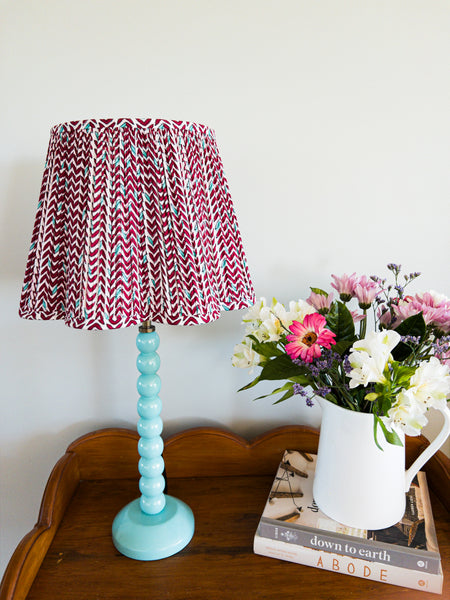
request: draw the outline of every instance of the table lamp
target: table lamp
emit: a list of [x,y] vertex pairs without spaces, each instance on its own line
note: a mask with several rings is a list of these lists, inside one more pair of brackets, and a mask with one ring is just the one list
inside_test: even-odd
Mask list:
[[157,560],[177,553],[188,544],[194,534],[194,519],[191,509],[182,501],[165,494],[161,409],[158,348],[159,338],[153,324],[193,325],[211,322],[220,316],[221,311],[245,308],[254,304],[254,293],[242,246],[242,242],[213,130],[197,123],[158,119],[106,119],[67,122],[52,128],[18,315],[27,319],[62,319],[70,327],[93,330],[112,329],[140,325],[137,336],[138,410],[140,497],[123,508],[113,521],[112,532],[114,545],[124,555],[137,560]]

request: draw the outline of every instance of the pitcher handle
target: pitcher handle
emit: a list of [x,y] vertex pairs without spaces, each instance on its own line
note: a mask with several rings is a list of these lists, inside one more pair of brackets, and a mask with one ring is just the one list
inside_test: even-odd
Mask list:
[[450,409],[446,405],[437,407],[437,409],[441,411],[444,417],[444,423],[439,433],[433,441],[419,456],[405,472],[405,493],[409,490],[412,480],[424,464],[436,453],[446,440],[450,433]]

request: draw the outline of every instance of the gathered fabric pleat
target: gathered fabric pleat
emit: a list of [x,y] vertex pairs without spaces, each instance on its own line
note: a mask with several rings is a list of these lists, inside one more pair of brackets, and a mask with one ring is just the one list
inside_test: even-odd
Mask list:
[[60,319],[71,327],[87,329],[112,329],[135,325],[147,320],[174,325],[191,325],[209,322],[219,318],[221,311],[245,308],[253,304],[255,299],[238,225],[213,130],[201,124],[160,119],[106,119],[69,122],[52,128],[18,314],[27,319]]

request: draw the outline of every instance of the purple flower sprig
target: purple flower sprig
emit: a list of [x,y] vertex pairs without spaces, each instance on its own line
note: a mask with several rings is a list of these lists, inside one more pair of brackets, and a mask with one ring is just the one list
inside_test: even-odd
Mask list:
[[395,276],[398,276],[401,270],[401,265],[393,263],[389,263],[388,265],[387,263],[387,268],[394,273]]
[[446,335],[448,336],[443,336],[435,340],[432,344],[432,346],[434,353],[441,362],[445,363],[450,365],[450,335]]
[[331,349],[323,349],[321,356],[315,359],[311,362],[307,362],[300,359],[294,359],[293,362],[299,366],[308,368],[313,376],[319,376],[322,372],[331,370],[336,362],[342,362],[342,357]]
[[409,345],[411,344],[413,345],[417,345],[420,343],[421,339],[419,336],[407,335],[403,335],[405,336],[401,336],[401,341]]
[[293,386],[293,391],[295,395],[299,395],[305,398],[306,405],[309,407],[315,406],[306,388],[300,384],[296,383]]
[[[352,369],[347,355],[342,356],[330,349],[323,349],[321,356],[308,363],[300,359],[293,359],[296,365],[308,370],[313,380],[311,384],[313,394],[325,398],[329,395],[345,399],[347,406],[353,410],[357,408],[349,387],[347,375]],[[309,398],[308,390],[301,385],[296,383],[293,387],[294,394]],[[307,400],[307,405],[312,406],[310,405]]]
[[331,392],[331,388],[327,386],[321,386],[323,387],[319,387],[315,390],[315,394],[321,397],[326,398],[327,395]]

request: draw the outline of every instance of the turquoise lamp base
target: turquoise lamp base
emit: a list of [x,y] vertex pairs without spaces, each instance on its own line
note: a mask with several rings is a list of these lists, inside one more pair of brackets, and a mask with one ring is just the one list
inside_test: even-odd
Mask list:
[[161,384],[157,371],[159,367],[159,357],[156,351],[159,345],[159,337],[149,320],[140,325],[136,343],[140,353],[137,359],[137,367],[140,373],[137,383],[137,388],[140,395],[138,402],[138,413],[140,417],[137,428],[140,436],[138,447],[140,458],[138,466],[141,477],[139,481],[141,497],[126,505],[115,517],[112,528],[113,542],[118,551],[129,558],[145,561],[163,559],[179,552],[190,542],[194,533],[194,517],[190,508],[182,501],[163,493],[165,488],[163,450],[161,409],[162,403],[158,395]]
[[146,561],[163,559],[177,553],[185,547],[193,537],[194,529],[194,517],[192,511],[184,502],[169,495],[165,495],[166,503],[164,509],[157,514],[150,515],[143,512],[140,507],[140,499],[135,500],[124,507],[115,517],[112,528],[114,544],[118,551],[129,558]]

